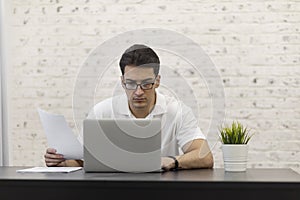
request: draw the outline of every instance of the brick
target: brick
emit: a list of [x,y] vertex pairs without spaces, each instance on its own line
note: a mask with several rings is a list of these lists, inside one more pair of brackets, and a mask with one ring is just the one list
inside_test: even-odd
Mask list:
[[[91,79],[103,69],[97,68],[78,80],[77,74],[87,69],[83,66],[85,60],[94,48],[118,34],[139,28],[150,27],[164,28],[175,31],[189,38],[198,44],[206,55],[214,64],[224,88],[217,88],[225,91],[225,118],[217,120],[230,122],[237,119],[251,127],[256,133],[250,143],[249,161],[248,167],[258,168],[265,167],[290,167],[299,171],[299,122],[300,112],[299,107],[300,89],[299,46],[300,40],[299,1],[212,1],[180,0],[152,1],[128,0],[116,2],[89,0],[67,0],[63,1],[47,0],[32,1],[24,0],[13,0],[8,11],[11,18],[11,57],[7,75],[8,85],[10,134],[11,138],[9,142],[12,149],[11,162],[15,165],[44,166],[43,154],[47,146],[45,136],[36,111],[37,107],[56,113],[64,114],[70,127],[77,133],[73,116],[73,110],[90,104],[89,97],[97,102],[111,95],[120,75],[117,60],[111,63],[111,68],[104,73],[104,78],[97,84]],[[222,153],[218,136],[214,133],[209,133],[211,127],[212,97],[222,96],[206,86],[212,80],[197,72],[189,62],[178,55],[159,49],[163,67],[169,67],[169,71],[162,74],[165,92],[174,92],[193,108],[199,119],[199,125],[212,146],[215,160],[215,167],[223,167]],[[76,82],[81,83],[83,89],[77,93],[84,99],[73,107],[72,102],[74,93],[73,87]],[[181,76],[187,85],[183,85],[177,80]],[[176,41],[172,43],[164,42],[168,45],[176,45]],[[94,87],[93,93],[85,89]],[[167,88],[168,83],[175,88]],[[90,61],[96,66],[100,63]]]

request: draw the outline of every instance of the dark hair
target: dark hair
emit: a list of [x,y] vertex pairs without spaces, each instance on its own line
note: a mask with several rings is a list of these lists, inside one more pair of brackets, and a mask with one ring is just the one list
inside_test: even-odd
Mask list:
[[121,58],[119,63],[122,74],[123,76],[124,74],[125,66],[127,65],[131,65],[143,67],[152,67],[156,76],[158,75],[160,66],[160,63],[158,55],[154,52],[154,50],[149,47],[145,45],[139,44],[135,44],[133,45],[127,49],[126,49]]

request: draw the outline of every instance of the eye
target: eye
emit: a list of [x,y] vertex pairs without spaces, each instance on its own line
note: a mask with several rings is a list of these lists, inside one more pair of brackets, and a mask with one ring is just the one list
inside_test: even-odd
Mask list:
[[143,86],[148,86],[152,84],[153,83],[142,83]]
[[128,83],[125,83],[125,87],[128,89],[135,89],[136,87],[136,83],[132,82]]

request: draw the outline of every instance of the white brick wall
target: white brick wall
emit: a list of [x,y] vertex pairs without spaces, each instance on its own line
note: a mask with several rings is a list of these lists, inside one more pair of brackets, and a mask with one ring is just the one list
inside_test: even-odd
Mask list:
[[[179,32],[199,43],[215,64],[223,79],[226,98],[226,121],[237,119],[245,123],[257,133],[250,142],[249,167],[291,167],[300,173],[300,55],[300,2],[283,0],[272,1],[262,0],[250,1],[228,0],[224,1],[176,0],[154,1],[132,0],[121,1],[71,0],[12,0],[10,7],[13,50],[10,71],[10,102],[9,114],[10,130],[9,130],[12,165],[44,165],[43,156],[47,143],[36,111],[37,107],[64,114],[72,127],[74,127],[72,116],[72,96],[73,88],[80,65],[91,50],[106,40],[122,32],[144,27],[163,28]],[[202,85],[201,91],[196,94],[204,100],[200,102],[201,126],[204,132],[208,130],[209,120],[209,97],[202,80],[196,79],[192,75],[189,79],[195,86]],[[220,143],[213,149],[216,167],[223,167]],[[170,62],[177,66],[176,61],[170,58]]]

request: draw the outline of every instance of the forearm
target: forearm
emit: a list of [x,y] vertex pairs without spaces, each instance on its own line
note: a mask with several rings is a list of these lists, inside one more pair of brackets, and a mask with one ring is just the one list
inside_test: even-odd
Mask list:
[[176,156],[177,159],[179,164],[179,168],[182,169],[202,168],[212,168],[213,166],[213,157],[211,153],[212,152],[201,153],[200,150],[196,149],[197,150],[194,150],[179,156]]

